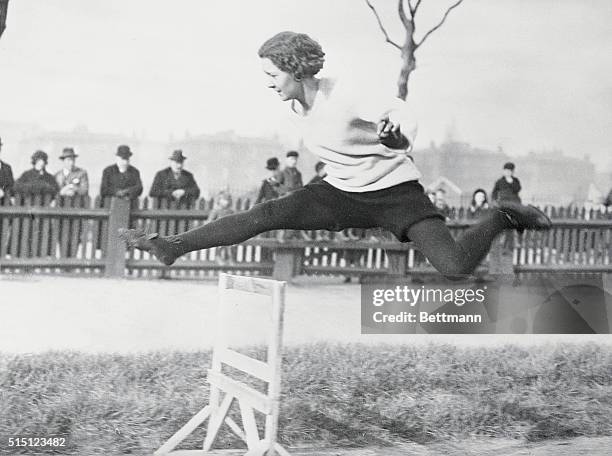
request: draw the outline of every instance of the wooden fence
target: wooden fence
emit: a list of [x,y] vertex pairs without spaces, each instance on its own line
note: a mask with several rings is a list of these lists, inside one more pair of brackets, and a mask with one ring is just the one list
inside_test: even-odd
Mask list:
[[[237,246],[214,248],[191,253],[182,257],[170,268],[163,266],[147,253],[135,250],[127,252],[116,234],[120,227],[140,227],[166,235],[183,231],[205,223],[215,203],[211,200],[199,200],[189,205],[147,198],[136,201],[117,199],[61,198],[54,200],[37,196],[4,203],[0,207],[0,273],[66,273],[120,277],[124,276],[194,278],[214,277],[221,271],[237,274],[264,276],[286,279],[298,274],[320,274],[349,276],[398,276],[428,274],[435,272],[413,245],[398,243],[390,234],[375,230],[352,230],[343,233],[311,232],[267,233]],[[612,214],[578,208],[556,208],[548,207],[547,211],[554,221],[554,228],[547,232],[527,232],[514,238],[514,248],[510,251],[497,241],[480,269],[480,273],[527,273],[557,271],[612,273]],[[448,224],[455,237],[475,222],[463,207],[452,211]],[[245,198],[233,200],[234,211],[250,208],[251,201]]]

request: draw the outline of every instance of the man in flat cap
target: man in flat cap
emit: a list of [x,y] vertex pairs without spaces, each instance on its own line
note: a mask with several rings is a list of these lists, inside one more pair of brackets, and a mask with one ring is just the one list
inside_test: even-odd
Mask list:
[[491,194],[492,200],[496,202],[509,201],[520,203],[521,201],[519,194],[521,187],[519,179],[514,176],[515,164],[511,162],[506,162],[503,167],[503,176],[496,181],[493,190]]
[[100,194],[101,197],[114,197],[128,198],[133,201],[142,194],[143,188],[139,170],[130,164],[130,157],[133,155],[128,145],[120,145],[117,150],[116,155],[116,163],[104,169],[102,179]]
[[48,156],[43,150],[38,150],[31,156],[32,169],[24,172],[17,180],[14,187],[15,193],[26,196],[43,195],[47,195],[56,196],[59,191],[59,187],[53,176],[45,170],[48,163]]
[[[496,181],[493,189],[491,195],[493,202],[498,205],[503,202],[507,201],[521,203],[521,199],[519,193],[521,190],[521,185],[519,179],[514,176],[515,164],[511,162],[506,162],[503,167],[503,176]],[[513,252],[516,242],[516,232],[506,230],[501,236],[500,241],[507,252]]]
[[78,157],[73,148],[68,147],[63,149],[62,153],[59,158],[62,160],[62,169],[56,173],[55,177],[60,189],[60,196],[70,197],[77,196],[87,196],[89,188],[88,175],[86,171],[80,168],[75,165],[76,157]]
[[186,158],[183,154],[182,150],[174,150],[169,159],[170,166],[156,173],[149,195],[155,198],[161,198],[191,205],[200,196],[200,190],[194,178],[193,174],[184,169],[184,162]]
[[303,187],[303,184],[301,172],[297,168],[297,163],[299,155],[297,151],[289,151],[286,155],[285,166],[277,176],[281,186],[281,195],[288,193]]
[[[12,169],[10,165],[4,161],[0,160],[0,205],[5,205],[13,193],[14,179]],[[0,156],[1,158],[2,146],[2,139],[0,136]]]

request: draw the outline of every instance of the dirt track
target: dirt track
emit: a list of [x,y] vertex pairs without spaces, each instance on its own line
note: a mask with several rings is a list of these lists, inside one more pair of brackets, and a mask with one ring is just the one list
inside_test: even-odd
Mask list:
[[[159,280],[119,280],[34,276],[5,276],[0,276],[0,350],[7,352],[39,352],[52,349],[91,352],[133,352],[157,350],[196,350],[211,348],[215,333],[215,315],[218,296],[215,282]],[[285,341],[287,345],[319,341],[373,343],[385,342],[418,344],[437,342],[465,345],[485,345],[511,343],[528,344],[554,341],[577,342],[592,340],[602,343],[612,343],[612,335],[438,335],[427,334],[407,335],[362,335],[360,319],[360,286],[318,279],[316,282],[302,281],[288,287],[287,297]],[[240,315],[249,317],[238,323],[236,344],[262,343],[265,333],[256,334],[251,317],[257,317],[256,312],[248,311]],[[244,298],[237,296],[235,304],[244,303]]]

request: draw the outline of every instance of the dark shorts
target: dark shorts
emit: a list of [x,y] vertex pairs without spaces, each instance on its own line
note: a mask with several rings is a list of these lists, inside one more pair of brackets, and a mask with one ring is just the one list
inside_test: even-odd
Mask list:
[[407,230],[415,223],[428,218],[439,218],[444,220],[444,216],[440,214],[426,195],[422,186],[416,181],[405,182],[392,187],[380,190],[360,193],[341,191],[325,181],[315,183],[308,184],[297,192],[308,192],[316,202],[309,210],[330,213],[334,214],[329,220],[328,230],[337,231],[348,228],[382,228],[391,232],[402,242],[408,242]]

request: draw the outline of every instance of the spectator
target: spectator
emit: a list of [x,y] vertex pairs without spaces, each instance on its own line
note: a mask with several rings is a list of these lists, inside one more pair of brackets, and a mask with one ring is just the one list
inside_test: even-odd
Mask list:
[[285,167],[283,169],[278,175],[278,179],[281,187],[281,195],[292,192],[304,186],[303,184],[301,172],[297,168],[297,163],[299,155],[297,151],[289,151],[286,155]]
[[64,148],[59,158],[62,160],[62,170],[56,173],[55,178],[60,190],[59,191],[60,196],[72,197],[75,196],[87,196],[89,188],[88,175],[86,171],[80,168],[75,166],[76,157],[78,157],[73,148]]
[[[12,169],[10,165],[4,161],[0,160],[0,205],[4,205],[10,198],[13,194],[14,180]],[[1,155],[2,147],[3,143],[0,137],[0,157]]]
[[481,188],[475,190],[473,194],[471,203],[468,209],[468,217],[473,219],[478,218],[485,212],[489,209],[489,206],[486,191]]
[[[83,199],[88,195],[89,185],[87,172],[80,168],[76,167],[75,163],[77,155],[73,148],[68,147],[63,149],[62,153],[59,158],[62,160],[62,169],[55,174],[55,179],[59,187],[59,193],[61,197],[70,198],[70,206],[86,206],[87,201]],[[81,237],[84,233],[83,226],[83,221],[79,219],[75,219],[70,223],[58,225],[59,231],[59,252],[62,257],[76,257],[81,243]],[[68,234],[63,234],[64,229]]]
[[[234,213],[232,207],[232,199],[229,193],[222,191],[216,196],[213,209],[210,213],[207,220],[210,222]],[[236,249],[235,246],[220,246],[216,248],[215,261],[219,264],[224,264],[229,261],[230,264],[233,264],[234,253]]]
[[512,202],[521,203],[519,193],[521,189],[521,185],[518,178],[514,177],[515,165],[511,162],[506,162],[503,167],[503,176],[496,181],[491,196],[493,201],[497,203],[504,201],[508,201]]
[[[7,163],[0,160],[0,206],[8,205],[10,202],[13,194],[14,180],[11,166]],[[2,219],[2,215],[0,213],[0,252],[4,253],[6,250],[10,241],[10,225],[6,223],[6,234],[3,236],[3,225],[5,225]],[[0,155],[1,157],[2,145],[2,140],[0,137]]]
[[280,184],[278,180],[278,169],[280,165],[277,158],[274,157],[267,160],[266,168],[269,172],[269,176],[263,180],[256,200],[256,204],[278,198],[280,195]]
[[604,202],[604,206],[607,208],[611,208],[609,207],[612,206],[612,189],[611,189],[608,194]]
[[215,200],[213,209],[208,216],[208,221],[213,221],[217,219],[234,213],[234,211],[231,206],[232,206],[232,198],[230,194],[224,191],[220,191],[215,199]]
[[22,195],[47,195],[56,196],[59,191],[59,187],[56,181],[52,175],[45,170],[48,163],[48,156],[44,151],[38,150],[32,155],[31,160],[33,168],[23,173],[16,182],[14,188],[15,192]]
[[[307,184],[311,184],[319,182],[323,180],[327,174],[325,167],[325,163],[319,160],[315,165],[315,176]],[[320,241],[326,241],[330,240],[330,232],[323,230],[317,230],[315,236],[315,240]],[[306,231],[302,231],[302,237],[306,240],[310,240],[312,239]]]
[[[511,162],[506,162],[503,167],[503,176],[496,181],[491,195],[494,202],[499,205],[499,203],[507,201],[521,203],[519,195],[521,188],[520,182],[518,178],[514,177],[515,165]],[[507,253],[511,253],[516,245],[515,232],[504,232],[500,238],[503,248]]]
[[[278,175],[278,179],[280,183],[280,192],[281,196],[285,195],[303,187],[303,184],[301,172],[297,168],[297,163],[299,155],[297,151],[289,151],[286,155],[285,167],[283,169]],[[304,232],[299,230],[282,230],[278,232],[277,239],[282,241],[304,237]]]
[[321,161],[318,161],[315,166],[315,171],[316,175],[309,181],[309,185],[310,184],[322,181],[325,177],[326,177],[327,173],[325,169],[325,163]]
[[116,164],[106,167],[103,172],[100,194],[101,197],[110,197],[115,196],[134,200],[142,194],[143,189],[139,171],[135,167],[130,164],[130,157],[133,155],[128,145],[120,145],[117,150],[116,155]]
[[426,195],[433,204],[435,204],[435,200],[436,200],[435,196],[435,192],[431,190],[427,190],[426,193]]
[[194,178],[193,174],[184,169],[184,162],[186,158],[183,154],[182,150],[175,150],[169,158],[170,166],[156,173],[149,195],[156,198],[164,198],[186,204],[190,206],[200,196],[200,190]]
[[446,201],[446,193],[444,189],[440,188],[435,191],[435,199],[434,204],[438,211],[444,216],[446,220],[449,220],[451,212],[450,208]]

